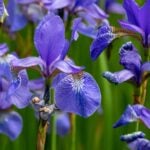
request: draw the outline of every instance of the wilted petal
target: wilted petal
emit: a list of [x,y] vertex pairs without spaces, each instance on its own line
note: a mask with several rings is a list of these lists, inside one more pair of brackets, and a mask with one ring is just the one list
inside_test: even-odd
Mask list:
[[28,87],[28,78],[27,74],[25,70],[23,70],[19,72],[18,76],[14,79],[9,88],[8,91],[7,100],[8,98],[11,102],[11,103],[15,105],[19,108],[23,108],[27,106],[28,104],[29,106],[29,102],[31,99],[31,94]]
[[116,38],[115,34],[113,34],[111,28],[110,29],[109,25],[105,24],[106,25],[101,26],[98,31],[97,37],[96,38],[92,43],[91,47],[90,48],[90,53],[91,57],[93,60],[97,59],[98,56],[102,53],[105,48],[107,48],[110,43]]
[[128,106],[125,111],[121,117],[113,126],[114,128],[118,128],[117,127],[125,125],[129,123],[137,121],[139,118],[139,117],[136,113],[132,106],[128,105]]
[[54,64],[54,68],[56,68],[61,71],[65,73],[77,73],[83,70],[85,68],[83,67],[76,66],[68,61],[65,61],[61,60],[63,61],[58,61]]
[[61,53],[64,48],[66,43],[64,30],[64,26],[63,22],[60,17],[53,14],[49,14],[45,16],[36,29],[34,37],[34,42],[38,52],[41,57],[46,63],[47,66],[54,62]]
[[55,91],[55,98],[57,107],[62,110],[66,112],[70,112],[75,113],[81,116],[86,117],[87,117],[93,114],[99,106],[100,104],[101,96],[99,88],[96,82],[90,74],[84,72],[80,74],[70,75],[68,75],[61,79],[58,84],[54,87]]
[[141,61],[141,57],[134,46],[131,42],[127,42],[127,43],[123,45],[120,49],[120,62],[125,68],[126,69],[127,69],[135,73],[137,76],[138,78],[140,75],[142,62]]
[[14,140],[18,137],[21,132],[22,128],[22,119],[18,113],[14,112],[9,112],[4,114],[2,113],[1,112],[0,119],[0,133],[6,134],[8,136],[13,140]]
[[134,75],[131,71],[127,70],[123,70],[118,72],[112,73],[108,71],[103,73],[103,77],[107,79],[109,81],[116,84],[119,84],[128,80],[134,77]]
[[63,114],[59,114],[55,117],[57,117],[56,120],[56,124],[57,134],[61,135],[59,136],[64,136],[65,135],[69,132],[70,126],[70,124],[69,115],[65,113],[61,113]]
[[8,48],[7,44],[0,44],[0,57],[4,55],[8,50]]

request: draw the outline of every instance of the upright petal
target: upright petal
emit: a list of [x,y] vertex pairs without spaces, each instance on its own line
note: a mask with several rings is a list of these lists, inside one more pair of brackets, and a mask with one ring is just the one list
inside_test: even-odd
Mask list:
[[135,25],[139,26],[139,17],[138,19],[139,13],[139,7],[135,1],[136,0],[124,0],[123,5],[124,9],[125,8],[128,19],[129,22]]
[[62,76],[62,77],[59,82],[56,82],[59,84],[55,84],[55,88],[54,86],[55,92],[55,98],[57,107],[62,110],[66,112],[70,112],[75,113],[79,115],[84,117],[88,117],[92,115],[96,110],[99,107],[101,99],[101,96],[99,88],[96,82],[91,75],[85,72],[81,73],[73,75]]
[[34,37],[34,42],[38,52],[41,57],[46,63],[47,67],[48,66],[54,62],[61,53],[63,49],[64,48],[66,43],[64,31],[64,26],[63,22],[60,17],[53,14],[49,14],[45,16],[36,29]]
[[18,137],[21,132],[22,128],[22,119],[18,113],[14,112],[9,112],[4,114],[2,113],[1,112],[0,119],[0,133],[6,134],[8,136],[13,140],[14,140]]

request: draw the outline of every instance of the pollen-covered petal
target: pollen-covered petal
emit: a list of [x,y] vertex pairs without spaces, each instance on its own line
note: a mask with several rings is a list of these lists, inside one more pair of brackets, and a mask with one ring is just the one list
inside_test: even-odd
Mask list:
[[125,70],[127,69],[123,70],[122,70],[118,72],[112,73],[108,71],[107,71],[103,73],[103,77],[107,79],[109,81],[116,84],[119,84],[128,80],[132,78],[133,76],[134,78],[134,74],[129,70]]
[[47,66],[51,65],[59,56],[62,52],[64,48],[66,43],[65,36],[64,25],[62,19],[58,16],[50,13],[44,17],[37,27],[35,31],[34,39],[35,47],[36,47],[38,52],[41,57],[45,62]]
[[55,98],[57,107],[62,110],[66,112],[71,112],[79,115],[84,117],[88,117],[90,116],[96,111],[100,104],[101,99],[101,95],[100,90],[96,82],[91,75],[85,72],[81,73],[78,73],[80,74],[62,76],[58,79],[60,79],[59,83],[57,80],[57,85],[56,83],[54,87],[55,91]]
[[110,43],[116,38],[115,34],[113,34],[111,28],[110,29],[109,25],[105,24],[106,25],[101,26],[98,31],[97,37],[96,38],[92,43],[91,47],[90,48],[90,53],[91,57],[93,60],[97,59],[98,56],[102,53],[105,48],[107,48]]
[[0,115],[0,133],[6,134],[8,136],[13,140],[14,140],[18,137],[21,132],[22,128],[22,119],[19,114],[13,111],[14,112],[2,113]]

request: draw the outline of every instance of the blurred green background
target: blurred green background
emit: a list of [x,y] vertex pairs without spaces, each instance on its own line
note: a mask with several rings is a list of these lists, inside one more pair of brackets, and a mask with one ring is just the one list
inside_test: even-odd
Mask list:
[[[119,49],[124,42],[132,41],[142,54],[142,47],[138,42],[131,38],[126,38],[120,39],[116,41],[112,44],[111,51],[111,55],[109,59],[107,56],[107,49],[102,54],[97,60],[93,62],[90,57],[89,52],[90,45],[92,40],[87,37],[80,35],[79,39],[73,43],[69,52],[69,56],[74,59],[77,65],[83,65],[86,67],[85,71],[90,72],[94,77],[98,83],[100,87],[102,96],[102,100],[101,105],[102,112],[97,112],[90,117],[86,119],[77,116],[76,128],[76,149],[79,150],[126,150],[127,148],[126,144],[120,141],[120,135],[128,133],[135,131],[135,123],[130,124],[126,126],[115,129],[113,129],[113,125],[119,118],[125,109],[128,104],[133,104],[133,86],[127,83],[119,85],[112,85],[102,77],[102,73],[107,70],[114,71],[118,71],[123,67],[119,65],[119,57],[118,53]],[[24,125],[23,126],[23,130],[20,136],[15,141],[11,141],[8,137],[0,134],[0,150],[36,150],[36,136],[38,128],[38,122],[35,118],[34,112],[31,106],[30,107],[21,110],[17,110],[23,118]],[[11,51],[16,51],[20,57],[23,57],[31,55],[36,55],[36,51],[34,47],[33,41],[34,29],[36,27],[29,23],[28,26],[21,31],[17,33],[13,39],[8,36],[5,32],[0,29],[0,36],[1,34],[0,43],[7,43]],[[57,150],[70,150],[70,141],[71,135],[69,134],[63,137],[57,136]],[[121,15],[111,14],[109,16],[110,25],[119,26],[117,20],[125,17]],[[144,131],[149,139],[150,137],[150,132],[144,125],[140,124],[140,130]],[[46,150],[50,150],[50,138],[50,134],[48,134],[46,144]],[[149,101],[150,97],[147,93],[146,102],[146,106],[150,107]],[[33,78],[37,76],[37,72],[29,72],[30,76]],[[141,5],[145,1],[138,1]],[[103,7],[103,1],[101,0],[101,7]],[[148,93],[150,88],[148,83]]]

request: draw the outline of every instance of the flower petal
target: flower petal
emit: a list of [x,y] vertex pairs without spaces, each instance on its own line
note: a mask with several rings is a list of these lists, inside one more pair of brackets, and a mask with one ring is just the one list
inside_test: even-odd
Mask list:
[[83,67],[76,66],[68,61],[62,61],[64,60],[60,61],[57,61],[54,65],[54,67],[61,71],[65,73],[77,73],[83,70],[85,68]]
[[73,75],[68,75],[61,79],[58,84],[54,87],[55,91],[55,98],[57,107],[62,110],[66,112],[71,112],[79,115],[84,117],[88,117],[94,113],[99,106],[100,105],[101,95],[100,90],[96,82],[90,74],[83,72],[84,73]]
[[115,128],[125,125],[129,123],[137,121],[139,118],[139,117],[136,113],[132,106],[130,105],[128,105],[128,106],[123,114],[120,118],[113,126]]
[[0,133],[6,134],[8,136],[13,140],[14,140],[18,137],[21,132],[22,128],[22,119],[18,113],[14,112],[11,112],[3,114],[1,112],[0,119]]
[[144,72],[149,72],[150,70],[150,62],[145,62],[142,66],[141,71]]
[[64,26],[63,22],[60,17],[53,14],[49,14],[45,16],[36,29],[34,37],[34,42],[38,52],[41,57],[45,62],[47,66],[48,66],[54,62],[61,53],[64,48],[66,43],[64,30]]
[[102,53],[105,48],[107,48],[110,43],[115,39],[115,34],[113,34],[110,27],[108,27],[110,26],[106,24],[102,26],[101,26],[98,31],[97,38],[93,41],[91,46],[90,49],[90,53],[91,57],[93,60],[97,59],[98,56]]
[[69,131],[70,127],[70,123],[69,116],[67,113],[61,113],[63,114],[58,114],[56,118],[56,124],[57,134],[61,136],[62,136],[66,135]]
[[109,72],[110,71],[107,71],[103,73],[103,77],[107,79],[109,81],[116,84],[119,84],[128,80],[132,78],[133,76],[134,78],[134,75],[131,71],[127,70],[123,70],[118,72],[113,73]]
[[7,44],[0,44],[0,57],[3,56],[7,51],[8,53],[8,48]]

